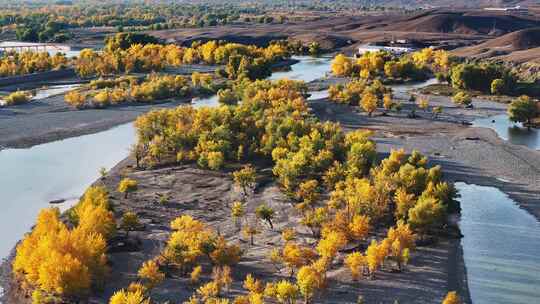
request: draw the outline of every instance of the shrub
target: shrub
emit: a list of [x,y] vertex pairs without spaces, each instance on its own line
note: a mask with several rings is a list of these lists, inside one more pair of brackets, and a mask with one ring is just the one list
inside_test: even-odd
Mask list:
[[9,106],[12,105],[18,105],[22,104],[27,103],[31,100],[32,96],[29,92],[21,91],[17,91],[10,94],[6,97],[4,99],[4,103]]
[[136,191],[138,186],[137,181],[129,178],[125,178],[121,180],[118,186],[118,191],[122,193],[124,193],[124,198],[127,198],[129,193]]
[[275,212],[272,208],[268,207],[266,204],[262,204],[257,207],[255,211],[257,218],[258,218],[267,222],[272,230],[273,230],[273,226],[272,219],[274,218]]
[[64,97],[65,102],[74,107],[79,109],[84,107],[84,106],[86,102],[86,96],[82,94],[78,91],[74,90],[74,91],[67,92]]
[[472,100],[472,99],[470,96],[470,95],[463,91],[458,91],[452,98],[453,102],[458,105],[460,105],[467,106],[471,104]]

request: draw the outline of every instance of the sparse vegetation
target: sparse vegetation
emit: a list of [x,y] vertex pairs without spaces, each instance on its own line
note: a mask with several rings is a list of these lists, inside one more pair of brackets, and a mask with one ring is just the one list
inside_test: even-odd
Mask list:
[[27,103],[31,101],[32,96],[29,92],[22,91],[18,91],[11,93],[3,98],[3,104],[6,106],[18,105]]

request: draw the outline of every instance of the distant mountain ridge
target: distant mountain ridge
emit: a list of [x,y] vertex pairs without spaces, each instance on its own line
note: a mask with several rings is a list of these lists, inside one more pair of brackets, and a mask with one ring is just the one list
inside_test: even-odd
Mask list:
[[494,7],[506,7],[521,6],[540,5],[540,2],[536,0],[450,0],[379,0],[364,0],[359,3],[363,2],[367,5],[393,6],[396,7],[420,8],[441,7],[477,8]]
[[465,57],[488,58],[493,58],[503,60],[519,62],[524,62],[531,61],[540,62],[540,27],[529,28],[513,32],[487,41],[477,45],[467,47],[459,48],[452,52],[456,55]]
[[384,30],[397,31],[420,32],[431,32],[460,34],[479,35],[492,35],[497,36],[522,29],[540,26],[540,21],[528,16],[524,16],[485,11],[465,11],[431,10],[410,17],[404,20],[398,21],[385,27]]

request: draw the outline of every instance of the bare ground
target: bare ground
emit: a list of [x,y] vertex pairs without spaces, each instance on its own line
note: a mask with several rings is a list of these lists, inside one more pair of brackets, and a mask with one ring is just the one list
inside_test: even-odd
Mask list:
[[[40,144],[72,137],[99,132],[134,120],[140,115],[153,109],[172,107],[191,102],[191,98],[171,99],[150,104],[133,104],[109,107],[104,109],[91,109],[77,110],[64,103],[64,93],[46,98],[34,100],[27,104],[4,107],[0,107],[0,149],[5,148],[25,148]],[[89,81],[76,78],[71,79],[53,80],[49,82],[37,82],[1,87],[5,91],[28,90],[40,88],[44,86],[83,83]],[[216,66],[200,65],[184,65],[179,68],[170,68],[163,72],[174,74],[189,75],[194,71],[214,73]],[[137,76],[145,76],[141,74]]]
[[[238,228],[230,216],[230,204],[241,195],[234,186],[229,173],[204,170],[189,165],[142,171],[132,170],[133,161],[127,159],[114,168],[106,179],[98,182],[110,189],[115,212],[119,215],[126,211],[135,211],[146,225],[144,230],[132,234],[130,238],[142,240],[141,251],[112,253],[110,259],[114,270],[105,291],[91,301],[104,304],[115,290],[126,287],[130,282],[136,280],[136,272],[143,262],[158,255],[170,233],[169,222],[181,214],[188,214],[207,223],[230,241],[238,243],[246,251],[239,265],[234,268],[234,283],[228,295],[243,293],[242,282],[247,273],[253,273],[256,277],[269,281],[288,278],[288,271],[278,272],[268,258],[269,251],[276,246],[283,246],[279,233],[288,226],[298,229],[298,241],[308,244],[315,242],[308,230],[298,224],[300,216],[288,199],[283,195],[273,180],[269,169],[259,168],[258,185],[248,199],[246,207],[247,214],[253,215],[255,208],[263,201],[277,211],[273,230],[261,223],[263,233],[256,236],[254,246],[241,237]],[[442,238],[436,245],[420,247],[413,253],[411,262],[403,273],[393,272],[391,265],[377,275],[374,280],[365,279],[355,283],[341,262],[334,264],[329,274],[329,287],[319,297],[316,303],[355,303],[359,295],[363,295],[367,303],[392,303],[397,299],[402,303],[439,303],[448,290],[458,290],[466,292],[466,281],[458,238]],[[155,300],[180,302],[186,300],[195,290],[187,278],[174,271],[167,276],[166,282],[151,293]],[[137,180],[140,186],[137,192],[127,199],[114,190],[123,175]],[[203,262],[204,273],[203,282],[210,279],[211,267],[208,262]],[[159,198],[162,194],[168,197],[168,203],[160,203]],[[365,248],[368,242],[359,245]],[[385,231],[377,231],[378,236]]]

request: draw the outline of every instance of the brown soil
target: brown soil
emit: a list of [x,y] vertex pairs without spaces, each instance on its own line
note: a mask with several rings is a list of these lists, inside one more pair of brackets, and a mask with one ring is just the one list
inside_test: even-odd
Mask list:
[[[234,270],[234,283],[228,295],[243,293],[242,281],[249,272],[266,281],[284,279],[289,276],[286,270],[277,271],[268,259],[269,251],[277,246],[283,246],[279,233],[286,227],[295,227],[298,232],[298,241],[308,244],[315,242],[308,230],[298,224],[300,218],[298,213],[290,202],[281,192],[273,180],[270,168],[258,167],[259,175],[257,185],[248,198],[246,208],[249,219],[253,220],[254,210],[261,202],[265,202],[276,211],[273,231],[265,224],[259,225],[263,232],[255,237],[255,246],[242,238],[237,226],[230,217],[230,207],[232,202],[240,197],[240,191],[234,187],[229,171],[235,168],[220,172],[204,170],[188,165],[141,171],[132,169],[133,160],[127,159],[114,168],[104,180],[96,182],[109,188],[115,213],[119,216],[126,211],[136,212],[145,224],[144,230],[131,233],[129,239],[143,242],[138,250],[113,252],[110,257],[113,270],[105,291],[91,299],[94,303],[105,303],[115,290],[123,288],[136,279],[136,272],[143,262],[158,255],[170,233],[169,222],[181,214],[188,214],[210,225],[229,240],[237,243],[246,251],[240,263]],[[316,303],[354,303],[360,294],[369,303],[391,303],[397,299],[403,303],[440,303],[447,290],[466,290],[465,274],[460,253],[459,238],[442,238],[437,244],[419,248],[414,252],[410,263],[404,272],[396,273],[390,264],[372,280],[364,279],[356,283],[351,281],[350,275],[341,261],[334,264],[329,274],[329,287],[319,297]],[[195,289],[186,278],[173,270],[162,285],[151,293],[155,300],[181,302],[187,299]],[[127,199],[115,190],[123,175],[138,180],[139,189]],[[203,282],[210,279],[211,265],[205,260],[202,264],[204,271]],[[160,203],[160,196],[168,197],[167,203]],[[374,236],[382,234],[385,230],[379,230]],[[367,247],[367,242],[359,244],[363,248]]]
[[[461,31],[443,30],[432,25],[418,21],[425,17],[421,17],[398,14],[389,14],[385,15],[349,16],[327,17],[311,21],[293,23],[264,25],[230,25],[208,28],[166,30],[162,31],[150,31],[149,33],[164,39],[182,44],[189,44],[194,40],[203,40],[214,39],[263,45],[272,40],[289,38],[300,40],[305,42],[318,41],[324,49],[333,50],[341,48],[347,51],[352,51],[354,47],[360,44],[371,42],[389,41],[393,39],[412,39],[428,45],[446,46],[463,45],[469,45],[488,38],[482,30]],[[517,23],[516,27],[525,22]]]
[[488,12],[480,10],[464,10],[460,11],[444,10],[432,10],[413,15],[392,13],[380,15],[352,16],[328,16],[315,20],[282,24],[260,25],[230,25],[207,28],[166,30],[162,31],[150,31],[149,33],[165,39],[170,39],[181,43],[188,44],[195,40],[219,39],[234,42],[265,44],[272,40],[288,38],[298,39],[307,42],[318,41],[328,49],[342,48],[353,44],[404,38],[417,40],[436,45],[459,45],[477,43],[486,39],[522,29],[540,25],[534,18],[506,13]]
[[453,51],[453,54],[464,57],[487,58],[505,60],[509,60],[521,63],[533,60],[540,60],[540,27],[535,27],[516,31],[487,41],[478,45],[460,48]]
[[451,33],[470,35],[499,35],[522,29],[540,25],[538,21],[521,16],[504,13],[471,10],[473,11],[452,11],[436,10],[434,11],[425,12],[402,21],[394,23],[387,27],[386,30],[392,30],[416,32],[428,32]]

